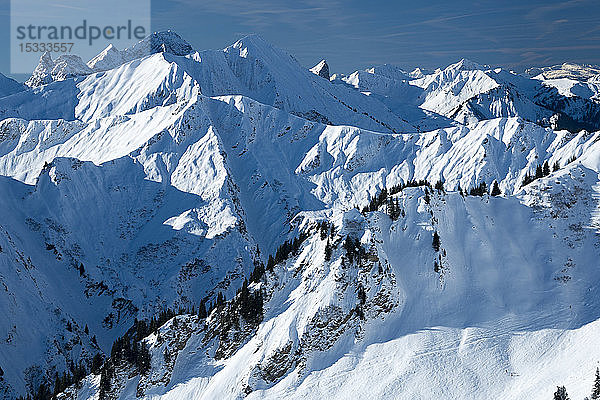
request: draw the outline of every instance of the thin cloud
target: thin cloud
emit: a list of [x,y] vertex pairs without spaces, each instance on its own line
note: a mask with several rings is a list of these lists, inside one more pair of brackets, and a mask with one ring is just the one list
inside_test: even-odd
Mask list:
[[295,2],[294,7],[287,4],[265,0],[248,1],[236,0],[206,1],[198,2],[194,0],[175,0],[184,6],[208,13],[218,14],[228,17],[241,18],[241,23],[253,29],[264,29],[278,23],[282,25],[282,29],[288,28],[303,29],[317,21],[321,22],[324,27],[341,26],[347,26],[350,20],[349,15],[344,12],[343,4],[339,1],[327,1],[327,7],[323,7],[323,2],[314,0],[303,0]]

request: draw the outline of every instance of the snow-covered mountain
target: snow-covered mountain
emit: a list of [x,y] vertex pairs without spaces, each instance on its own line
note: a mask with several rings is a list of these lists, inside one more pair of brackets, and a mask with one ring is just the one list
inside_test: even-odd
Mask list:
[[560,65],[545,67],[533,67],[526,70],[524,74],[525,76],[534,78],[551,79],[569,79],[581,81],[585,81],[593,78],[596,76],[600,75],[600,66],[592,65],[583,65],[571,63],[564,63]]
[[[375,95],[393,110],[410,115],[410,108],[415,106],[430,113],[443,116],[464,124],[500,117],[518,117],[547,126],[574,131],[600,129],[600,103],[597,96],[598,86],[592,78],[588,83],[566,78],[548,79],[537,76],[533,79],[513,72],[478,64],[469,60],[464,59],[447,67],[425,75],[418,71],[409,74],[399,69],[388,66],[375,67],[362,71],[357,71],[347,76],[335,76],[334,82],[345,83],[365,93]],[[433,127],[425,125],[425,129]]]
[[325,60],[310,70],[258,36],[249,36],[220,51],[196,51],[174,32],[155,33],[131,48],[120,51],[111,46],[87,63],[70,54],[54,60],[45,55],[25,87],[11,89],[0,100],[0,392],[4,398],[55,389],[59,399],[81,399],[396,398],[549,398],[557,385],[566,385],[573,399],[588,396],[600,356],[593,339],[600,333],[598,261],[600,254],[600,116],[595,98],[563,93],[545,82],[464,60],[434,72],[379,66],[347,75],[331,74]]
[[187,55],[193,51],[192,46],[171,30],[162,32],[156,32],[129,48],[120,51],[111,44],[96,56],[86,63],[79,56],[69,54],[59,56],[56,60],[52,60],[50,53],[46,52],[41,56],[39,64],[25,84],[31,87],[36,87],[53,82],[104,71],[112,69],[131,61],[153,54],[165,52],[176,55]]
[[579,97],[591,99],[600,103],[600,67],[591,65],[583,65],[564,63],[565,64],[550,67],[540,68],[532,68],[525,71],[525,76],[540,80],[545,85],[556,88],[561,95],[569,97]]

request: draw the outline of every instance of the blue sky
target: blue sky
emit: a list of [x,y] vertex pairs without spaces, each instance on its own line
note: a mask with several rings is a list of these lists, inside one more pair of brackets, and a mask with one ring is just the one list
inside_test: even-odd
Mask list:
[[[323,58],[327,59],[333,72],[348,72],[374,64],[389,63],[408,68],[419,66],[430,68],[447,65],[464,57],[483,63],[521,70],[525,67],[555,64],[567,61],[600,64],[600,0],[540,1],[507,0],[503,1],[458,1],[304,0],[288,1],[260,0],[152,0],[152,30],[174,29],[197,49],[223,48],[245,34],[258,33],[277,46],[289,50],[304,66],[310,66]],[[8,73],[9,30],[8,26],[9,0],[0,0],[0,15],[7,20],[0,28],[4,58],[0,58],[0,72]]]

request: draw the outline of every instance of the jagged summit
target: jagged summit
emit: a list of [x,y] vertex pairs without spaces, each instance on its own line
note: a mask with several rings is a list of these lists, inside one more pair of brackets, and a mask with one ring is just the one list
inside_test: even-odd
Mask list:
[[418,79],[423,77],[426,75],[432,74],[432,71],[418,67],[416,67],[409,73],[410,77],[414,79]]
[[180,56],[188,55],[194,51],[191,45],[172,30],[168,30],[153,33],[129,49],[124,50],[129,52],[136,57],[148,55],[162,52]]
[[462,58],[461,60],[455,63],[448,66],[445,70],[459,70],[463,71],[478,70],[485,70],[490,68],[488,66],[478,63],[466,58]]
[[190,44],[173,31],[168,30],[153,33],[131,47],[120,51],[111,44],[95,57],[88,62],[88,66],[95,71],[99,71],[111,69],[128,62],[137,59],[153,54],[160,53],[167,53],[179,56],[186,56],[194,51]]
[[94,72],[79,56],[71,54],[64,54],[53,60],[49,52],[45,52],[40,58],[40,62],[29,79],[25,83],[27,86],[34,87],[46,84],[55,81],[59,81],[75,77],[89,74]]
[[327,80],[330,80],[330,72],[329,67],[325,59],[324,59],[320,61],[320,62],[310,69],[310,71],[319,76]]
[[69,54],[59,56],[56,60],[52,60],[50,53],[46,52],[41,56],[40,61],[30,78],[26,81],[26,85],[34,87],[78,76],[84,76],[91,73],[103,71],[115,68],[125,63],[156,53],[168,53],[180,56],[187,55],[193,52],[192,46],[172,30],[153,33],[131,47],[120,51],[115,46],[111,44],[86,64],[79,56]]

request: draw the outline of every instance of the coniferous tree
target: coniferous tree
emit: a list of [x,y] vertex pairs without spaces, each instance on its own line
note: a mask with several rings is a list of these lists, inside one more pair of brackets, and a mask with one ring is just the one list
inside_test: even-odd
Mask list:
[[547,161],[545,161],[542,167],[543,176],[547,176],[550,175],[550,169],[549,165]]
[[349,236],[347,236],[344,242],[343,246],[346,252],[346,258],[347,256],[349,262],[352,263],[354,258],[354,244],[352,240]]
[[397,220],[400,215],[401,211],[397,197],[396,199],[389,198],[387,205],[387,213],[390,218],[394,221]]
[[52,394],[50,390],[46,384],[42,383],[41,383],[38,388],[37,392],[33,395],[33,400],[49,400],[52,398]]
[[469,194],[472,196],[482,196],[487,193],[487,186],[485,182],[481,182],[478,186],[475,187],[470,189]]
[[525,186],[533,182],[534,178],[527,172],[524,177],[522,182],[522,186]]
[[87,335],[89,335],[89,329],[87,323],[84,328],[84,333]]
[[555,172],[559,170],[560,168],[560,164],[557,160],[553,165],[553,172]]
[[101,400],[106,399],[107,394],[110,392],[111,386],[111,382],[113,371],[112,362],[111,364],[110,360],[103,364],[99,386],[99,399]]
[[357,297],[358,299],[360,304],[363,305],[366,303],[366,293],[364,288],[361,283],[358,288]]
[[354,247],[355,255],[357,259],[357,263],[360,265],[364,255],[364,249],[363,249],[359,239],[355,237],[354,242]]
[[83,264],[81,263],[80,263],[78,268],[80,276],[83,276],[85,273],[85,269]]
[[425,193],[424,200],[426,204],[430,204],[430,198],[429,193],[426,189]]
[[260,281],[264,275],[265,271],[265,266],[259,261],[255,263],[255,267],[253,271],[250,276],[250,282],[252,283],[256,283]]
[[327,236],[328,232],[328,229],[327,222],[324,221],[320,223],[319,222],[320,239],[324,241]]
[[440,239],[439,235],[437,231],[435,231],[433,235],[433,239],[432,244],[433,249],[437,252],[439,252],[440,248]]
[[591,396],[591,399],[600,399],[600,370],[598,367],[596,370],[594,385]]
[[554,394],[554,400],[569,400],[568,393],[567,395],[566,389],[563,385],[562,387],[557,387],[557,391]]
[[[54,392],[53,391],[54,396],[55,396],[62,392],[63,379],[56,373],[55,375]],[[63,376],[65,375],[63,372]]]
[[443,181],[439,180],[438,180],[434,186],[436,190],[444,192],[444,185]]
[[225,304],[225,297],[222,292],[219,292],[217,296],[216,302],[216,306],[221,306]]
[[325,261],[329,261],[331,260],[332,252],[332,247],[328,238],[325,248]]
[[202,319],[204,319],[207,317],[207,313],[206,309],[205,302],[206,301],[202,300],[198,308],[198,317]]
[[136,352],[135,356],[136,366],[140,374],[145,375],[150,370],[151,360],[151,356],[149,352],[148,348],[145,343],[141,342],[138,347],[137,342],[135,346]]
[[493,183],[491,194],[493,196],[497,196],[501,195],[501,192],[497,181],[495,180]]
[[95,374],[97,374],[100,370],[104,362],[103,357],[101,353],[96,353],[92,359],[91,366],[91,372]]
[[535,179],[538,179],[543,177],[543,171],[542,166],[538,164],[536,168],[535,177]]
[[268,261],[267,264],[267,270],[272,271],[275,265],[275,263],[274,259],[272,255],[269,255]]

